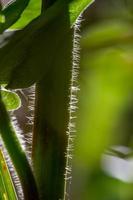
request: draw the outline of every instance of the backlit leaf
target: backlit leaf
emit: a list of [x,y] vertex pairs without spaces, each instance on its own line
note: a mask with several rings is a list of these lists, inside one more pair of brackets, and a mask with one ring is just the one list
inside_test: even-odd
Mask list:
[[8,110],[14,110],[18,109],[21,105],[21,102],[19,96],[14,92],[9,91],[4,89],[5,90],[1,90],[1,94],[3,101],[4,102],[7,109]]
[[[21,31],[14,34],[11,38],[8,44],[3,47],[0,51],[0,72],[1,70],[0,79],[1,83],[9,83],[9,88],[19,88],[26,87],[30,86],[41,79],[54,64],[53,61],[58,48],[59,49],[58,54],[58,58],[60,55],[59,51],[62,51],[62,41],[65,41],[65,37],[68,37],[70,31],[72,26],[79,15],[83,11],[86,6],[93,1],[88,0],[82,1],[76,0],[65,2],[59,0],[49,8],[39,17],[34,20],[30,23]],[[46,56],[49,55],[50,57]]]
[[5,7],[0,11],[0,15],[4,18],[4,21],[0,23],[0,33],[1,33],[5,30],[7,29],[17,21],[21,16],[21,14],[27,6],[29,2],[29,0],[17,0],[10,3],[10,4]]
[[3,154],[1,150],[0,151],[0,199],[3,200],[16,200],[18,199],[15,191],[14,187],[9,171],[5,160]]

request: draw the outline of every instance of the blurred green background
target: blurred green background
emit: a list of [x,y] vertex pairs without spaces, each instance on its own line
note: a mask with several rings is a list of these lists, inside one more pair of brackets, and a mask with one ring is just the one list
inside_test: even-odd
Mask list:
[[70,199],[75,200],[133,200],[133,0],[97,0],[84,12],[81,33],[81,50],[80,73],[80,87],[78,109],[77,113],[78,117],[77,124],[76,142],[73,159],[73,175]]

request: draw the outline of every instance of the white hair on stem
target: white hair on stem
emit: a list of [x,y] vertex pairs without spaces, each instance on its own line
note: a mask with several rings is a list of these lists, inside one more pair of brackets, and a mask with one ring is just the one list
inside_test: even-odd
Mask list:
[[79,34],[80,29],[80,25],[82,20],[81,15],[76,21],[76,22],[74,26],[74,34],[73,43],[72,62],[72,75],[70,85],[70,93],[69,112],[69,122],[67,132],[68,138],[68,142],[66,156],[66,166],[65,179],[64,196],[64,200],[69,200],[70,188],[72,180],[72,156],[74,149],[74,141],[76,134],[76,117],[75,112],[76,114],[77,105],[78,101],[77,96],[79,89],[78,81],[79,69],[80,51],[80,40],[81,36]]
[[11,122],[15,130],[16,134],[17,137],[20,143],[23,150],[25,151],[26,147],[25,138],[22,130],[20,129],[17,118],[16,117],[14,114],[14,112],[10,112],[10,114]]
[[[35,85],[32,85],[32,86],[26,89],[26,91],[22,90],[19,90],[20,93],[25,101],[24,106],[26,109],[24,114],[26,115],[24,117],[26,122],[25,127],[27,128],[24,128],[24,135],[23,133],[18,134],[20,141],[20,142],[24,148],[24,150],[28,159],[29,163],[31,166],[32,168],[32,163],[31,159],[32,153],[32,149],[33,133],[33,127],[34,119],[35,103]],[[22,136],[22,141],[21,139]]]
[[31,161],[32,153],[32,149],[33,133],[33,127],[34,119],[35,103],[35,85],[34,85],[30,87],[28,92],[29,92],[27,99],[28,97],[28,115],[26,116],[27,120],[27,128],[28,132],[25,133],[26,148],[26,152],[28,157],[28,159],[32,168],[32,159]]
[[[22,147],[22,148],[26,154],[28,160],[32,168],[31,158],[32,146],[32,130],[31,130],[33,126],[33,119],[35,99],[35,86],[33,86],[28,89],[29,94],[26,97],[25,94],[24,95],[23,91],[20,91],[22,95],[26,98],[26,100],[28,103],[28,116],[24,116],[27,118],[27,123],[28,129],[29,131],[25,133],[21,130],[17,119],[13,111],[11,111],[9,112],[11,120],[11,122],[15,130],[16,134],[17,137]],[[24,196],[22,187],[20,181],[13,164],[1,138],[0,139],[0,147],[4,155],[4,157],[5,159],[14,184],[19,200],[24,200]]]
[[[8,157],[7,163],[9,167],[9,170],[11,174],[16,190],[17,193],[20,200],[24,200],[24,196],[21,184],[18,176],[11,160],[9,154],[8,156],[8,152],[6,153],[7,155],[7,159]],[[22,130],[21,130],[17,119],[14,114],[14,112],[10,112],[11,122],[15,130],[16,135],[20,143],[22,148],[25,152],[26,149],[26,146],[24,134]],[[6,149],[5,150],[6,152]]]

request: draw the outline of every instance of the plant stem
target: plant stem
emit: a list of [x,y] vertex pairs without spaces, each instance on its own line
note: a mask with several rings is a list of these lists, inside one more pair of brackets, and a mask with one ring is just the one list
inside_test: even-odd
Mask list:
[[[37,84],[36,89],[36,98],[35,121],[34,125],[33,146],[33,165],[35,172],[36,178],[38,185],[40,195],[42,200],[47,199],[58,200],[63,198],[64,188],[64,178],[66,163],[66,155],[65,157],[68,141],[67,130],[69,119],[69,113],[68,109],[69,105],[70,87],[71,74],[72,58],[72,43],[73,31],[69,29],[68,23],[66,18],[65,27],[57,20],[55,29],[64,32],[54,39],[59,41],[56,49],[59,51],[54,53],[51,58],[53,61],[50,67],[49,72],[46,77],[45,77]],[[59,28],[57,24],[60,24]],[[54,48],[51,45],[50,48]]]
[[7,112],[4,104],[2,101],[1,96],[0,99],[0,132],[5,145],[7,150],[16,170],[23,188],[24,195],[24,199],[27,200],[37,200],[39,199],[35,181],[32,171],[29,164],[26,156],[19,142],[14,129],[13,129],[9,116]]

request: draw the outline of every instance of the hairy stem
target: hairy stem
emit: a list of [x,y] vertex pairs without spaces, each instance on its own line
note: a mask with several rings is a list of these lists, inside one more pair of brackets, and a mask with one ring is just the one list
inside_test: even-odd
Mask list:
[[[56,44],[58,46],[55,48],[59,52],[54,52],[54,55],[51,55],[52,63],[48,74],[37,84],[36,89],[36,104],[35,119],[33,141],[33,166],[35,171],[36,177],[38,184],[39,191],[42,200],[47,199],[58,200],[63,198],[64,188],[64,178],[66,163],[66,152],[68,141],[67,130],[69,119],[69,113],[68,109],[69,105],[70,87],[71,74],[72,58],[72,44],[73,30],[69,29],[69,24],[67,20],[61,17],[54,23],[55,27],[53,30],[58,30],[61,34],[54,39],[58,41]],[[51,45],[50,48],[54,48]]]
[[10,119],[5,107],[4,103],[3,103],[0,95],[0,133],[5,145],[11,159],[13,163],[18,175],[21,182],[24,194],[24,199],[27,200],[37,200],[39,199],[35,181],[33,174],[27,159],[25,154],[19,142],[14,129],[10,121]]

